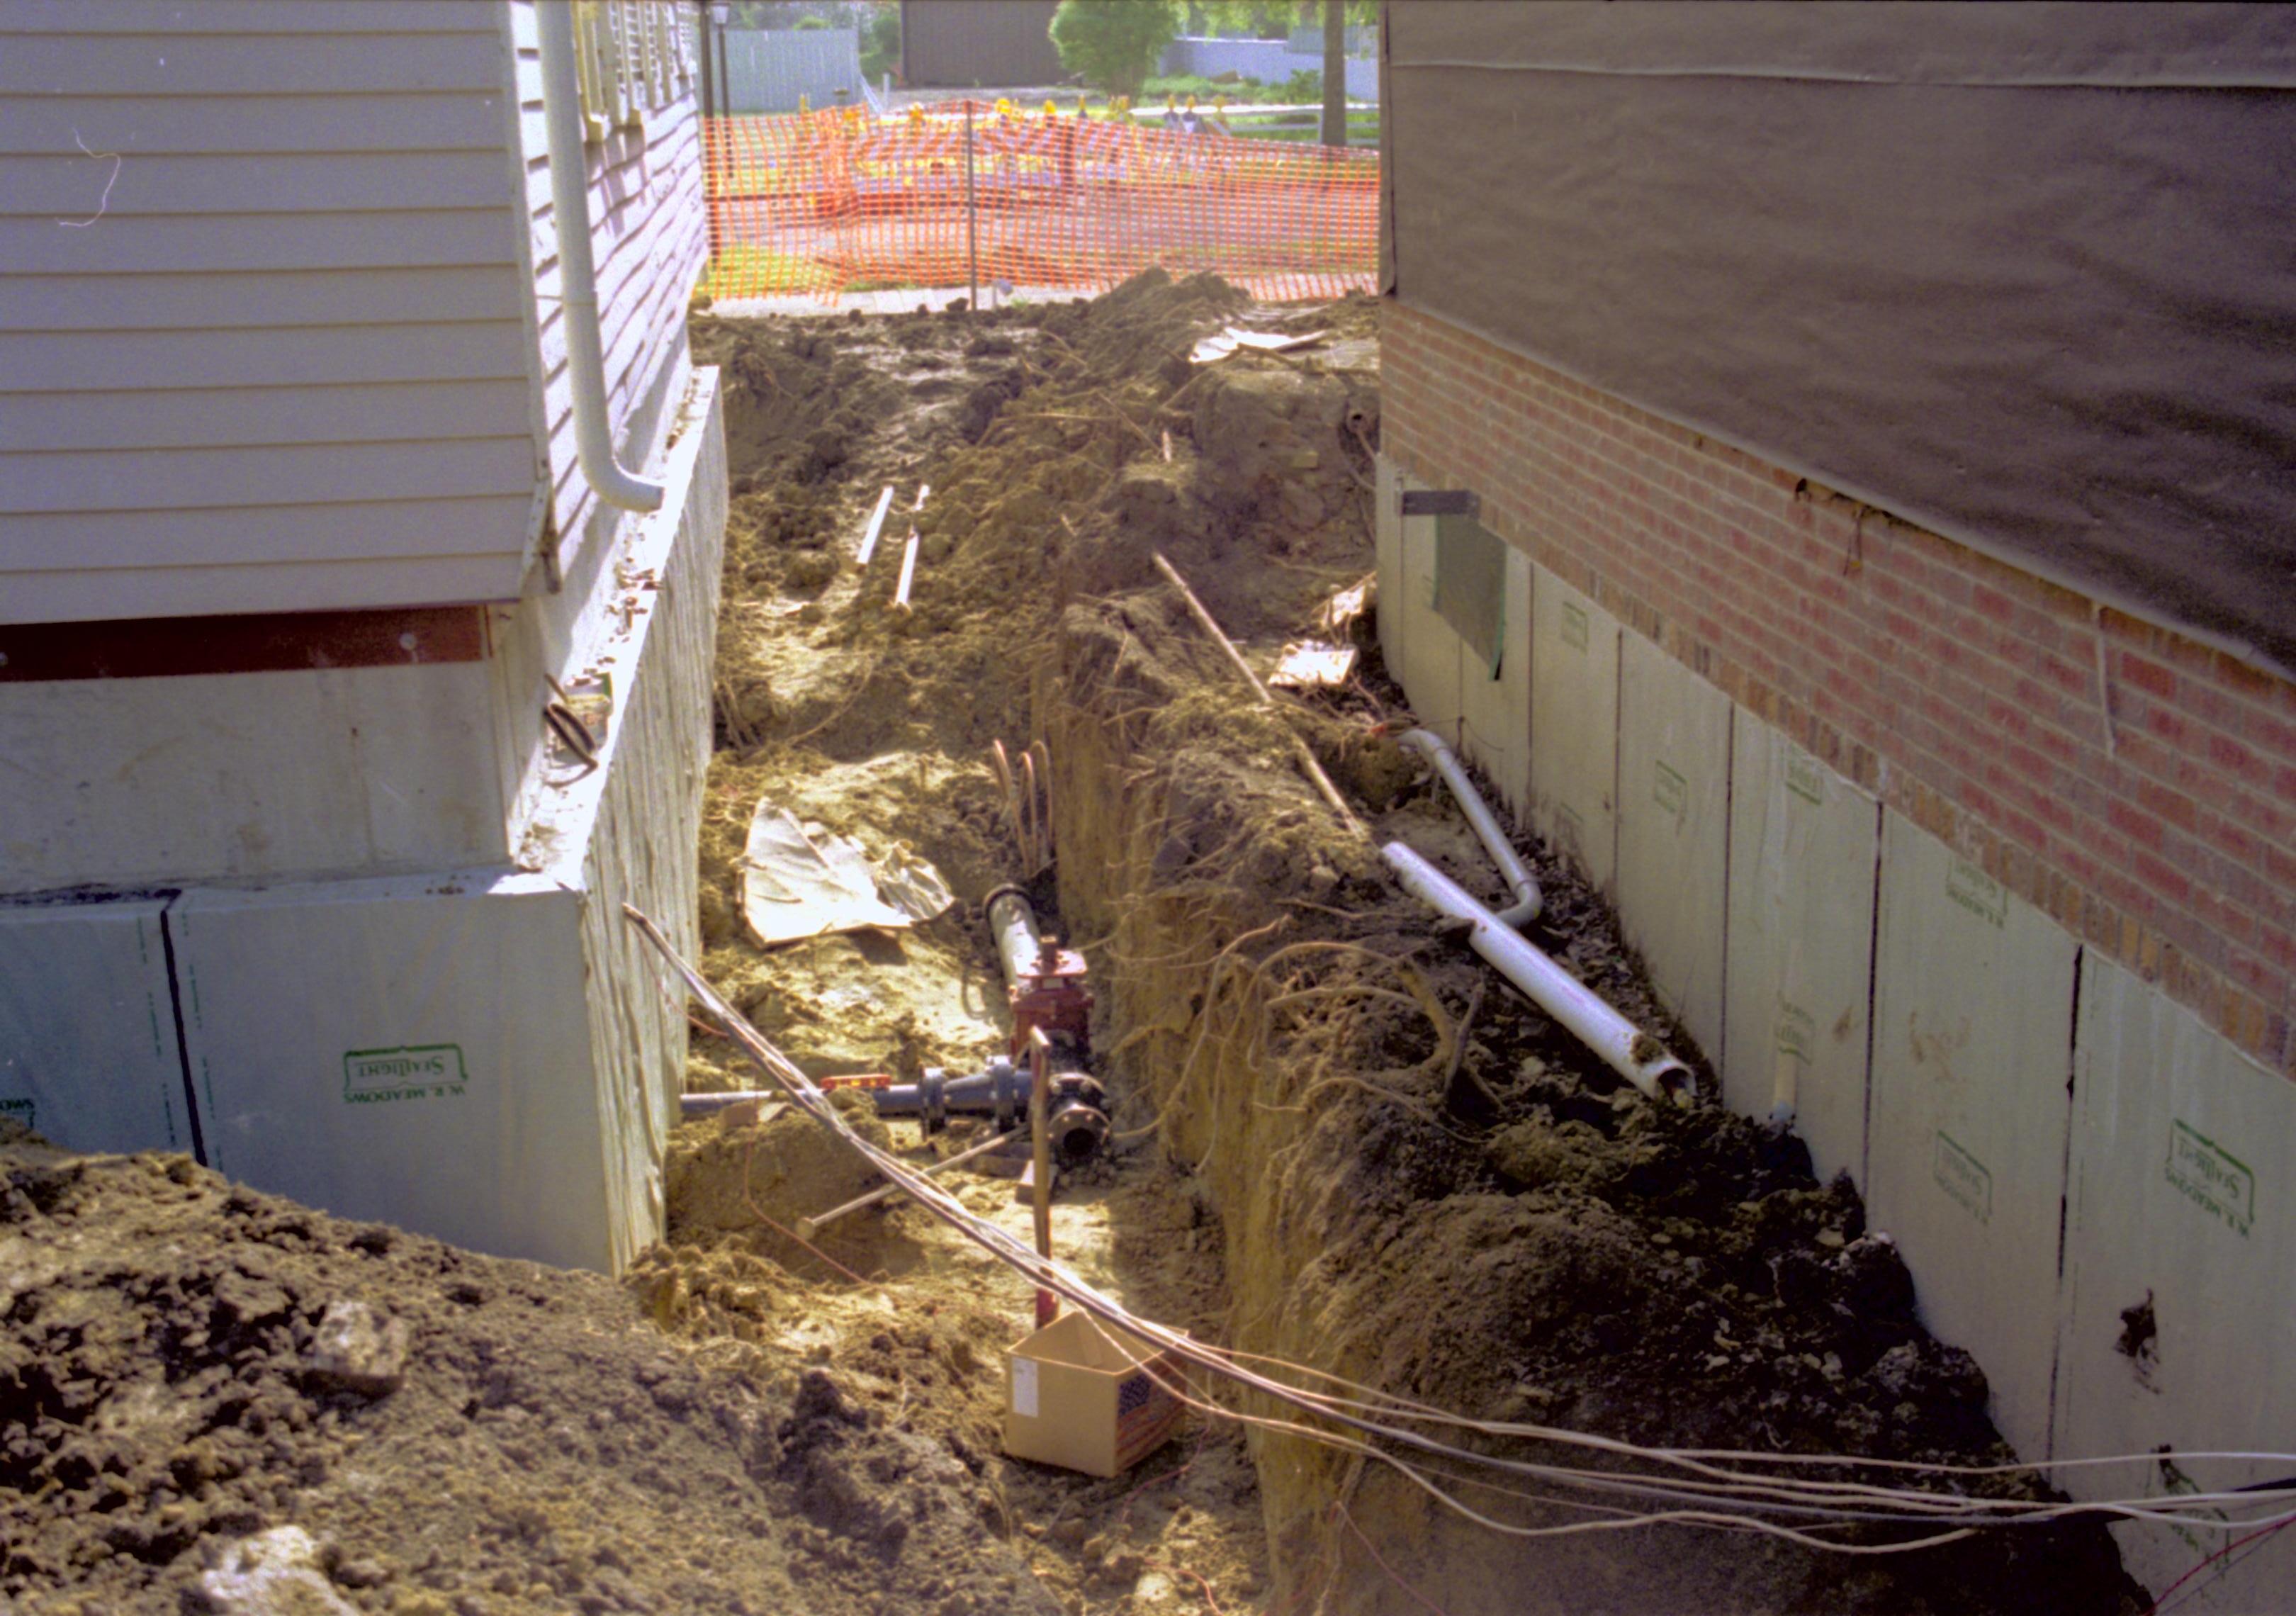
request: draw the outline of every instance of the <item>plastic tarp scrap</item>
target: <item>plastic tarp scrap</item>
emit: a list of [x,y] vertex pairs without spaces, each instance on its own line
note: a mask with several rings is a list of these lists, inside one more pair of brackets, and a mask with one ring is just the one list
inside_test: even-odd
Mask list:
[[857,841],[831,833],[763,800],[753,816],[744,852],[742,908],[750,931],[760,945],[768,946],[808,937],[866,928],[899,929],[932,918],[947,910],[955,899],[944,878],[931,864],[898,846],[881,861],[872,859]]
[[1357,652],[1353,645],[1340,646],[1312,641],[1291,642],[1285,645],[1277,669],[1267,683],[1273,685],[1292,688],[1335,686],[1344,684],[1353,670]]
[[1327,334],[1321,331],[1294,335],[1251,332],[1230,324],[1220,332],[1200,340],[1191,353],[1191,363],[1202,364],[1216,362],[1243,348],[1267,352],[1280,352],[1310,345]]

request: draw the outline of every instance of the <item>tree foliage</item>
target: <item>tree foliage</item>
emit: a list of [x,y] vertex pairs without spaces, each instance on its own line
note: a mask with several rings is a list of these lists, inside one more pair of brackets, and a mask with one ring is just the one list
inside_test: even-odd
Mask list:
[[1095,87],[1114,95],[1134,95],[1157,70],[1164,48],[1178,34],[1179,9],[1171,0],[1062,0],[1048,29],[1064,66]]

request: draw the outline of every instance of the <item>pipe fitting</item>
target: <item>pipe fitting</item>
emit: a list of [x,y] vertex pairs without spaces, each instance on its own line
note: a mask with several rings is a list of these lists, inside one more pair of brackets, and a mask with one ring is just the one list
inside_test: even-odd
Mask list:
[[1498,867],[1516,902],[1493,917],[1499,923],[1517,930],[1536,918],[1543,911],[1543,896],[1535,877],[1508,839],[1452,750],[1434,732],[1415,727],[1399,735],[1399,743],[1423,754],[1450,789],[1467,822]]

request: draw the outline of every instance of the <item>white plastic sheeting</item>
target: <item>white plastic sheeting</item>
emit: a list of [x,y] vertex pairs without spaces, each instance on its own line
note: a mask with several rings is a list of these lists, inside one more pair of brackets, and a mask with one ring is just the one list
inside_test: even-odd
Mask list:
[[[2199,1449],[2296,1451],[2296,1358],[2287,1349],[2296,1325],[2296,1085],[2250,1062],[2197,1018],[2120,966],[2089,953],[2082,967],[2054,1445],[2058,1456]],[[2296,1532],[2277,1538],[2179,1601],[2178,1611],[2230,1614],[2286,1609],[2296,1595]],[[2068,1472],[2064,1481],[2078,1497],[2238,1486],[2285,1474],[2285,1465],[2177,1464],[2172,1455],[2144,1473]],[[2221,1535],[2161,1525],[2116,1527],[2128,1569],[2157,1592],[2228,1541]]]
[[102,903],[0,906],[0,1114],[32,1128],[56,1144],[84,1151],[190,1150],[193,1142],[167,965],[162,900]]
[[1530,787],[1533,819],[1552,845],[1575,861],[1593,883],[1607,890],[1613,887],[1617,851],[1616,811],[1620,626],[1616,619],[1545,568],[1533,568]]
[[945,912],[955,899],[939,871],[903,846],[874,860],[857,840],[835,834],[764,800],[752,816],[743,857],[742,908],[752,938],[762,946],[860,928],[904,929]]
[[1726,1034],[1722,1061],[1724,1100],[1740,1114],[1766,1119],[1782,1108],[1792,1116],[1822,1182],[1844,1170],[1864,1184],[1874,920],[1880,823],[1877,802],[1749,711],[1738,711],[1734,726]]
[[1995,1423],[2025,1457],[2047,1454],[2058,1248],[2067,1139],[2077,942],[2045,915],[1893,810],[1885,814],[1878,930],[1867,1202],[1870,1224],[1896,1236],[1918,1287],[1923,1318],[1937,1336],[1972,1351],[1991,1382]]
[[1625,938],[1642,952],[1653,988],[1704,1052],[1718,1062],[1723,1046],[1726,895],[1729,846],[1732,703],[1727,696],[1640,634],[1624,636],[1620,669],[1617,905]]

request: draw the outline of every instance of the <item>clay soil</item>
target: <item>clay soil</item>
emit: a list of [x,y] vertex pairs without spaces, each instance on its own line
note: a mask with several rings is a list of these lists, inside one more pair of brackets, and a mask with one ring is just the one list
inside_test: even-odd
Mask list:
[[[1620,1086],[1409,901],[1299,776],[1303,740],[1379,838],[1404,838],[1488,898],[1498,883],[1453,809],[1391,739],[1408,718],[1366,639],[1362,675],[1346,689],[1259,710],[1151,568],[1166,553],[1261,666],[1371,566],[1371,452],[1379,432],[1374,305],[1257,310],[1219,282],[1147,275],[1091,304],[857,320],[695,321],[696,358],[725,367],[734,482],[702,864],[704,971],[809,1073],[976,1070],[1008,1037],[981,902],[1014,881],[1090,959],[1117,1144],[1060,1186],[1054,1247],[1086,1278],[1173,1326],[1485,1417],[1569,1426],[1653,1443],[1967,1461],[2004,1458],[1975,1364],[1921,1330],[1905,1269],[1847,1183],[1816,1184],[1796,1143],[1703,1107],[1661,1111]],[[1028,1289],[914,1207],[863,1211],[800,1243],[794,1224],[869,1185],[857,1164],[800,1115],[771,1111],[681,1128],[667,1164],[670,1233],[621,1283],[489,1259],[234,1188],[177,1158],[70,1158],[20,1139],[0,1149],[0,1598],[26,1612],[181,1611],[969,1612],[1681,1611],[2129,1612],[2143,1608],[2100,1531],[1982,1539],[1901,1558],[1844,1559],[1690,1528],[1520,1542],[1467,1524],[1384,1472],[1323,1447],[1199,1414],[1173,1445],[1108,1481],[1006,1459],[998,1449],[1004,1349],[1029,1326]],[[757,947],[740,918],[742,837],[761,799],[883,852],[899,843],[936,862],[958,898],[948,915],[911,929]],[[1600,898],[1525,835],[1550,898],[1543,941],[1628,1013],[1666,1025]],[[346,1301],[407,1330],[403,1380],[352,1389],[318,1371],[321,1320]],[[241,1604],[213,1575],[250,1536],[292,1525],[314,1543],[296,1603]],[[988,754],[995,741],[1050,758],[1054,858],[1033,869]],[[1226,321],[1327,335],[1318,349],[1190,366],[1193,340]],[[979,1136],[964,1123],[930,1141],[846,1095],[856,1120],[924,1163]],[[763,1087],[723,1038],[696,1035],[692,1087]],[[952,1172],[967,1206],[1025,1232],[1009,1180]],[[1553,1522],[1556,1505],[1470,1489],[1470,1502],[1513,1523]],[[895,512],[867,569],[853,549],[885,483]],[[913,609],[890,601],[910,526],[920,537]]]

